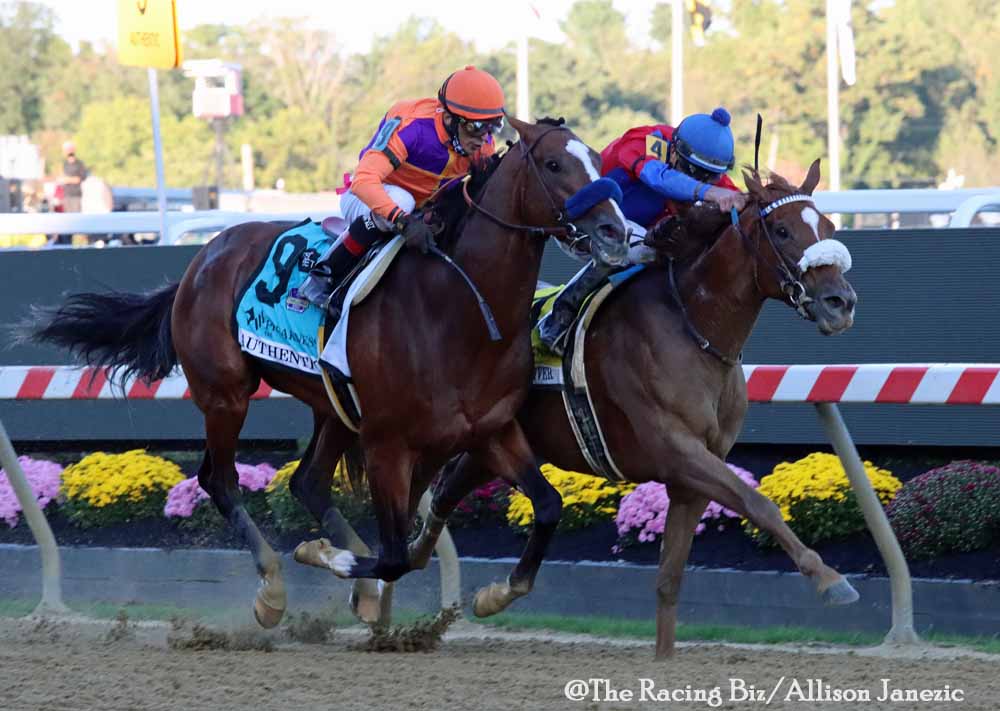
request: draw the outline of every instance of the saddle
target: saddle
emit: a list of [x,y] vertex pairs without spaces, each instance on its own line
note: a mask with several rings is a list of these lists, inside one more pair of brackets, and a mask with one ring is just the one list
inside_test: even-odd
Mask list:
[[537,290],[531,311],[533,352],[535,356],[533,386],[557,391],[561,393],[569,422],[581,451],[594,473],[614,481],[623,481],[624,477],[613,460],[609,451],[589,394],[584,357],[587,330],[605,301],[617,287],[645,269],[645,265],[637,265],[612,275],[601,287],[587,296],[566,335],[566,348],[561,359],[546,348],[538,336],[538,321],[551,307],[563,287],[550,287]]

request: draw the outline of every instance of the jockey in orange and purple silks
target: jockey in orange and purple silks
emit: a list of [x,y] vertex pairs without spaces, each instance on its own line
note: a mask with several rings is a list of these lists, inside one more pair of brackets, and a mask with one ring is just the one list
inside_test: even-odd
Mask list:
[[448,76],[436,97],[399,102],[388,110],[371,140],[360,153],[360,161],[341,199],[341,213],[349,227],[315,265],[298,293],[316,305],[324,305],[334,289],[375,243],[399,233],[404,236],[407,246],[426,252],[432,238],[431,228],[422,219],[410,215],[443,185],[468,173],[473,162],[494,154],[493,135],[503,126],[504,94],[497,80],[487,72],[468,66]]

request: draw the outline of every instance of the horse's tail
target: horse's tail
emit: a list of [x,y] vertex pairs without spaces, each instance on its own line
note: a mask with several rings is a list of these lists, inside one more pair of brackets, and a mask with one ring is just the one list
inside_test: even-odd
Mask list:
[[103,293],[81,293],[70,295],[61,306],[33,309],[32,318],[19,329],[25,340],[56,345],[70,350],[74,356],[89,366],[109,369],[116,379],[136,376],[149,381],[165,378],[179,362],[172,342],[171,312],[179,284],[174,283],[145,294],[136,294],[114,291]]
[[356,498],[363,499],[367,496],[367,474],[364,453],[357,439],[345,452],[342,456],[342,461],[348,485],[351,492]]

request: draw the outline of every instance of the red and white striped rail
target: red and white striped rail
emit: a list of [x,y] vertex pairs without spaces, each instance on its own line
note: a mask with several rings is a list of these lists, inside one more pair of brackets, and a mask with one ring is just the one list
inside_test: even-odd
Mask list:
[[[128,379],[122,387],[110,383],[104,369],[82,368],[67,366],[0,366],[0,399],[32,400],[99,399],[120,399],[123,393],[129,399],[146,399],[167,400],[190,399],[191,395],[184,375],[178,372],[164,379],[148,384],[136,379]],[[262,383],[251,398],[259,399],[289,396]]]
[[[743,365],[751,402],[813,403],[818,402],[844,403],[953,404],[1000,405],[1000,364],[868,364],[860,365]],[[34,400],[47,399],[112,399],[121,397],[123,391],[116,385],[113,389],[103,370],[65,366],[0,366],[0,399]],[[190,394],[183,374],[179,373],[148,385],[136,379],[125,382],[124,393],[128,399],[190,399]],[[253,399],[289,397],[262,383]]]
[[743,366],[748,386],[748,397],[752,402],[942,404],[1000,405],[1000,364],[867,364],[863,365],[843,365]]

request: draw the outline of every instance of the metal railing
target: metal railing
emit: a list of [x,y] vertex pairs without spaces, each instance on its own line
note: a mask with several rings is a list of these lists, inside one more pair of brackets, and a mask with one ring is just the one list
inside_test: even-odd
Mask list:
[[[161,229],[159,212],[114,212],[98,214],[78,213],[20,213],[0,214],[0,234],[74,234],[97,235],[134,234],[158,234]],[[234,225],[250,221],[269,221],[276,220],[297,221],[314,217],[321,218],[327,216],[302,212],[276,213],[254,213],[211,210],[207,211],[167,211],[167,236],[161,243],[169,245],[177,243],[183,235],[191,233],[212,234]]]

